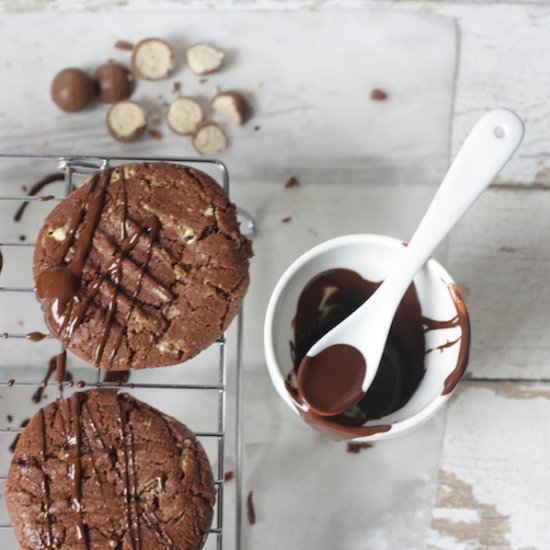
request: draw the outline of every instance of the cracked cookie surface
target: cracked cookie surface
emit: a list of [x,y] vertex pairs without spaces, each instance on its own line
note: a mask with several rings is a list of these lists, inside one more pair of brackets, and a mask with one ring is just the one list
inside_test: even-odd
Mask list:
[[55,401],[34,415],[19,439],[7,478],[7,498],[9,514],[19,543],[24,550],[57,549],[118,550],[194,550],[202,548],[211,525],[215,500],[215,487],[209,462],[201,445],[185,425],[127,394],[105,389],[97,389],[86,392],[78,392],[66,399]]
[[116,370],[170,365],[184,361],[194,356],[220,337],[237,313],[249,283],[249,259],[252,255],[250,241],[241,235],[236,218],[236,209],[219,185],[206,174],[187,166],[167,163],[144,163],[123,165],[92,175],[49,214],[38,236],[34,257],[34,273],[37,289],[48,327],[70,350],[89,362],[107,369]]

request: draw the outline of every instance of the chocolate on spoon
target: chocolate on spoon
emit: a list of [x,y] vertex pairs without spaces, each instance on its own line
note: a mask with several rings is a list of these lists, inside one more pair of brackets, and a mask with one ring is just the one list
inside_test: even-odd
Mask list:
[[401,261],[370,298],[359,308],[315,343],[303,359],[298,370],[297,383],[299,398],[315,413],[322,416],[334,416],[342,413],[354,406],[364,395],[370,386],[377,372],[390,328],[398,305],[417,272],[431,256],[432,252],[477,199],[515,152],[523,137],[524,127],[520,118],[509,110],[497,109],[485,114],[474,127],[463,144],[411,240],[404,250]]

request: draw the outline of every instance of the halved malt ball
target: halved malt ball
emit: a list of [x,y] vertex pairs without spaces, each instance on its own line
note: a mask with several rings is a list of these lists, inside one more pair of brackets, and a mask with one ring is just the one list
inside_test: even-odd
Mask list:
[[225,53],[221,50],[215,48],[205,43],[200,43],[188,48],[186,54],[188,64],[190,68],[195,74],[202,75],[208,74],[213,72],[220,68],[225,57]]
[[158,80],[166,77],[175,69],[175,55],[171,46],[164,40],[157,38],[148,38],[141,41],[135,46],[132,58],[132,65],[135,73],[141,77],[150,80]]
[[213,109],[220,114],[226,117],[237,125],[242,125],[247,121],[250,115],[250,107],[245,97],[240,93],[232,91],[228,91],[226,92],[221,92],[215,96],[211,103]]
[[228,146],[228,140],[225,134],[219,125],[212,121],[204,121],[199,127],[193,136],[192,142],[195,149],[200,155],[212,155],[225,150]]
[[173,101],[166,112],[166,120],[168,125],[173,132],[180,135],[189,135],[193,133],[203,119],[204,115],[203,110],[199,103],[192,98],[184,96]]
[[125,142],[133,141],[143,134],[147,125],[147,113],[143,106],[136,102],[127,100],[121,101],[113,105],[108,112],[107,117],[107,124],[109,132],[115,139]]

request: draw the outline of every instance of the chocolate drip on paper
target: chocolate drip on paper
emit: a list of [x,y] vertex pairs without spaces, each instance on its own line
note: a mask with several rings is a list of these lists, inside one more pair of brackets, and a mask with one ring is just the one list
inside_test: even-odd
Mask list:
[[26,334],[25,338],[33,342],[37,342],[41,341],[49,336],[50,335],[46,334],[36,331],[34,331]]
[[[125,487],[127,522],[130,535],[131,550],[141,550],[139,515],[132,512],[135,506],[137,513],[138,509],[136,501],[135,503],[136,493],[136,488],[133,482],[130,470],[130,464],[134,462],[129,456],[129,447],[127,437],[126,413],[123,407],[122,402],[118,401],[119,413],[117,419],[121,439],[124,443],[124,470],[121,475],[124,479]],[[138,542],[138,546],[136,548],[136,542]]]
[[[43,188],[52,183],[59,181],[63,181],[65,178],[65,174],[60,172],[56,172],[45,176],[34,184],[31,187],[27,194],[29,196],[33,196],[40,192]],[[24,201],[20,206],[16,212],[13,217],[14,221],[20,221],[26,208],[28,207],[29,201]],[[50,200],[55,198],[51,195],[39,198],[42,200]]]

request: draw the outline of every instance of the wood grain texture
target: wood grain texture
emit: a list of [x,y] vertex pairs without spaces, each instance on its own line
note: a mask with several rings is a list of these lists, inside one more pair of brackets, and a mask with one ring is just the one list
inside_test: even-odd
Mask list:
[[[516,110],[526,121],[527,133],[522,147],[499,177],[499,182],[550,185],[550,137],[546,129],[546,121],[549,115],[546,97],[550,84],[550,74],[547,69],[550,61],[550,6],[543,0],[531,0],[514,2],[493,0],[442,1],[426,0],[416,1],[372,0],[162,0],[154,4],[157,10],[203,11],[220,10],[298,11],[392,10],[401,10],[450,16],[456,19],[460,28],[460,60],[456,93],[454,128],[452,137],[453,151],[457,150],[467,133],[483,112],[493,107],[506,107]],[[0,11],[72,11],[77,10],[100,11],[114,8],[112,0],[25,0],[6,0],[0,4]],[[140,11],[151,9],[149,0],[123,0],[116,3],[116,10]]]
[[550,413],[550,383],[480,382],[466,381],[459,389],[448,407],[437,495],[428,542],[430,550],[517,549],[543,550],[550,547],[550,531],[548,527],[548,488],[550,484],[550,473],[547,466],[547,458],[550,452],[550,441],[547,437],[547,420]]
[[472,322],[472,348],[468,376],[487,378],[505,378],[540,380],[550,380],[550,326],[549,319],[550,287],[548,283],[550,270],[550,249],[547,244],[550,231],[550,219],[547,214],[550,208],[550,192],[545,189],[515,189],[502,187],[489,189],[455,229],[449,239],[447,267],[464,291]]

